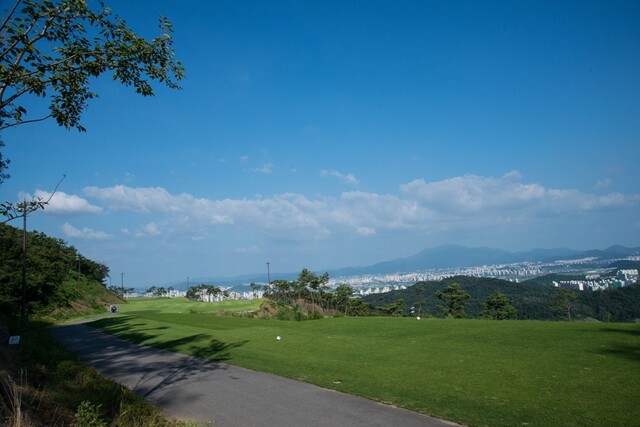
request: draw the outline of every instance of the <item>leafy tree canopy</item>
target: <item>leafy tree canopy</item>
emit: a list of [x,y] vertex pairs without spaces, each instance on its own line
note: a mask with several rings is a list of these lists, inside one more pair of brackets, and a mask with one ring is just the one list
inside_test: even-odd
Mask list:
[[511,305],[508,297],[501,292],[496,290],[495,292],[488,297],[484,304],[482,315],[483,318],[488,319],[496,320],[515,319],[518,311]]
[[468,317],[465,308],[466,301],[470,296],[467,292],[461,289],[459,283],[452,283],[444,288],[444,291],[436,291],[436,297],[442,301],[442,304],[438,306],[445,317],[462,318]]
[[0,142],[0,184],[2,184],[4,180],[8,179],[10,177],[8,173],[6,172],[8,168],[10,162],[8,159],[4,158],[1,151],[5,144],[1,139]]
[[[72,0],[17,0],[2,12],[0,24],[0,130],[26,123],[54,118],[59,125],[85,131],[79,120],[89,100],[99,95],[89,89],[90,79],[109,72],[113,79],[127,86],[133,86],[136,93],[146,96],[154,95],[150,81],[154,80],[165,84],[170,88],[179,88],[178,81],[184,77],[184,68],[174,57],[171,23],[166,17],[159,17],[160,36],[149,40],[138,36],[123,20],[112,14],[102,1]],[[48,113],[38,117],[28,117],[24,101],[29,95],[48,99]]]
[[[187,290],[185,297],[190,300],[195,301],[207,301],[211,298],[219,298],[221,297],[226,298],[230,296],[229,292],[218,287],[214,285],[202,284],[191,287]],[[157,288],[153,287],[154,291],[154,296],[163,296],[167,291],[163,288]],[[161,290],[162,294],[157,293]],[[146,292],[152,292],[150,289]]]

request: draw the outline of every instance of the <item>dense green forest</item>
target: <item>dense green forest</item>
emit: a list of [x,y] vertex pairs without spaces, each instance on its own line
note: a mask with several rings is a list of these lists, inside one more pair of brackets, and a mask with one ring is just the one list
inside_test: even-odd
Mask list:
[[[65,311],[86,312],[104,309],[103,304],[121,301],[105,289],[103,282],[108,275],[108,268],[104,265],[85,258],[72,246],[67,245],[63,240],[51,237],[36,231],[26,233],[27,255],[26,259],[25,294],[25,314],[30,315],[64,317]],[[23,238],[22,230],[6,224],[0,224],[0,311],[5,315],[12,316],[20,314],[22,304]]]
[[[549,275],[520,283],[515,283],[499,279],[457,276],[437,281],[420,282],[404,290],[398,290],[380,294],[369,295],[362,298],[363,302],[379,307],[402,301],[401,305],[403,313],[410,313],[412,306],[416,314],[419,310],[423,315],[440,316],[441,311],[438,307],[442,302],[435,296],[437,292],[454,283],[458,283],[461,289],[469,294],[465,309],[470,318],[476,318],[481,316],[486,299],[497,290],[508,296],[511,305],[517,310],[517,319],[561,320],[566,318],[565,313],[555,306],[555,296],[559,289],[546,285],[560,278]],[[591,318],[604,321],[633,321],[640,318],[640,285],[635,285],[598,291],[571,291],[575,297],[571,309],[573,318]],[[568,280],[566,276],[561,276],[562,280]]]

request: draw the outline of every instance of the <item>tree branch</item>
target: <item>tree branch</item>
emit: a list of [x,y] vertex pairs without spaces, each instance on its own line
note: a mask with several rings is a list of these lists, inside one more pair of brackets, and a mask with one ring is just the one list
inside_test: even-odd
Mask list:
[[7,15],[3,22],[0,26],[0,31],[2,31],[9,21],[11,17],[21,2],[21,0],[17,0],[14,4],[13,8],[11,10]]
[[[113,78],[123,85],[134,87],[136,92],[145,95],[153,95],[151,81],[158,81],[173,89],[179,88],[176,82],[184,77],[184,68],[173,57],[170,22],[161,18],[161,28],[165,32],[159,37],[149,41],[136,35],[121,19],[110,17],[110,10],[99,0],[100,10],[93,12],[86,1],[70,0],[7,0],[13,3],[7,15],[0,18],[0,61],[2,68],[0,75],[0,129],[5,129],[23,123],[31,123],[54,117],[61,126],[82,128],[78,123],[86,101],[97,96],[88,90],[89,77],[98,76],[108,71],[113,71]],[[50,116],[22,121],[27,112],[18,102],[26,94],[50,98]],[[43,43],[43,38],[47,39],[42,52],[38,49]],[[92,29],[88,35],[85,26]]]
[[0,126],[0,130],[2,130],[16,126],[24,124],[38,122],[46,120],[54,116],[52,115],[54,114],[50,114],[46,116],[38,119],[34,119],[26,120],[18,122]]
[[[2,54],[1,57],[3,57],[10,52],[22,41],[26,47],[27,46],[32,45],[34,41],[41,39],[40,35],[34,37],[33,41],[28,39],[27,36],[32,29],[39,20],[35,17],[30,25],[24,33],[24,38],[27,39],[23,41],[21,37],[16,37],[14,42],[12,45],[8,46]],[[20,63],[22,58],[26,52],[26,50],[22,49],[19,55],[17,55],[13,65],[16,66]],[[47,27],[46,23],[42,30],[45,31]]]
[[[0,109],[10,105],[13,101],[26,93],[31,91],[32,86],[27,86],[22,90],[15,93],[10,97],[6,100],[1,100],[7,87],[9,87],[9,82],[6,83],[3,83],[0,87]],[[82,55],[82,53],[78,53],[65,58],[58,61],[46,67],[56,66],[63,64],[78,57]],[[47,87],[53,80],[53,78],[49,78],[41,81],[43,87]],[[25,77],[29,77],[37,72],[37,70],[32,70],[32,71],[22,74],[22,81]],[[75,67],[71,68],[67,71],[73,73],[81,70],[82,68],[80,65]],[[92,52],[87,52],[87,56],[95,52],[94,51],[90,51]],[[47,70],[50,72],[52,70]]]
[[44,209],[44,206],[48,204],[54,196],[63,180],[67,177],[64,173],[62,177],[58,182],[53,191],[47,200],[43,202],[41,199],[21,202],[15,204],[7,202],[2,204],[0,212],[8,218],[0,223],[0,224],[4,224],[14,219],[25,216],[38,210],[39,209]]
[[[26,52],[25,46],[32,46],[37,42],[46,36],[46,32],[57,15],[53,14],[46,21],[38,35],[23,42],[24,45],[20,53],[16,57],[12,65],[14,69],[19,65]],[[4,51],[0,56],[2,58],[18,45],[21,40],[17,36],[15,42]],[[0,87],[0,100],[2,100],[7,87],[9,86],[8,82],[4,82]],[[29,27],[25,32],[24,36],[26,37],[27,35],[39,20],[35,18]],[[0,103],[3,108],[15,99],[17,98],[15,96],[6,101]],[[29,72],[27,76],[31,74]]]

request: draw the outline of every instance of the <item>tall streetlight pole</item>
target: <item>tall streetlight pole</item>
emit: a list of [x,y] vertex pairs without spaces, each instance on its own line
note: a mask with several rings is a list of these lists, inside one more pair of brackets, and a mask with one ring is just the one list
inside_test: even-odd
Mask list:
[[123,298],[124,296],[124,274],[126,273],[122,272],[121,275],[121,287]]
[[270,286],[270,281],[271,283],[270,276],[270,262],[266,262],[268,275],[268,286]]

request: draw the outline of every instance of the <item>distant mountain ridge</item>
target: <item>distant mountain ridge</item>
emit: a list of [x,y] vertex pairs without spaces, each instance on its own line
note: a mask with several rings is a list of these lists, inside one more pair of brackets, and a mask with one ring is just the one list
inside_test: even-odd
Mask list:
[[634,255],[640,255],[640,247],[631,248],[615,245],[603,250],[595,250],[581,251],[564,248],[544,249],[535,249],[524,252],[510,252],[505,250],[485,247],[477,247],[473,248],[456,245],[444,245],[423,250],[412,256],[378,263],[370,266],[346,268],[330,271],[331,276],[347,276],[367,274],[379,274],[402,273],[432,269],[443,269],[461,267],[471,267],[484,265],[507,264],[522,262],[545,262],[564,259],[595,257],[603,260],[621,258]]
[[[520,252],[510,252],[505,250],[486,247],[468,247],[457,245],[443,245],[425,249],[412,256],[381,262],[368,266],[343,268],[330,270],[326,270],[332,278],[358,275],[404,273],[434,269],[443,269],[524,262],[551,262],[557,260],[588,258],[596,258],[602,260],[617,259],[635,255],[640,256],[640,247],[630,248],[618,245],[614,245],[608,248],[583,251],[564,248],[536,249]],[[210,283],[221,283],[237,285],[252,282],[265,283],[266,274],[248,274],[236,277],[200,278],[192,278],[191,284]],[[297,278],[299,271],[289,273],[271,273],[272,280],[280,279],[293,280]],[[172,285],[186,288],[186,282],[173,282]]]
[[640,255],[640,248],[629,248],[622,246],[618,245],[614,245],[604,250],[591,250],[583,252],[581,256],[588,257],[595,257],[603,260],[621,258],[629,256]]

